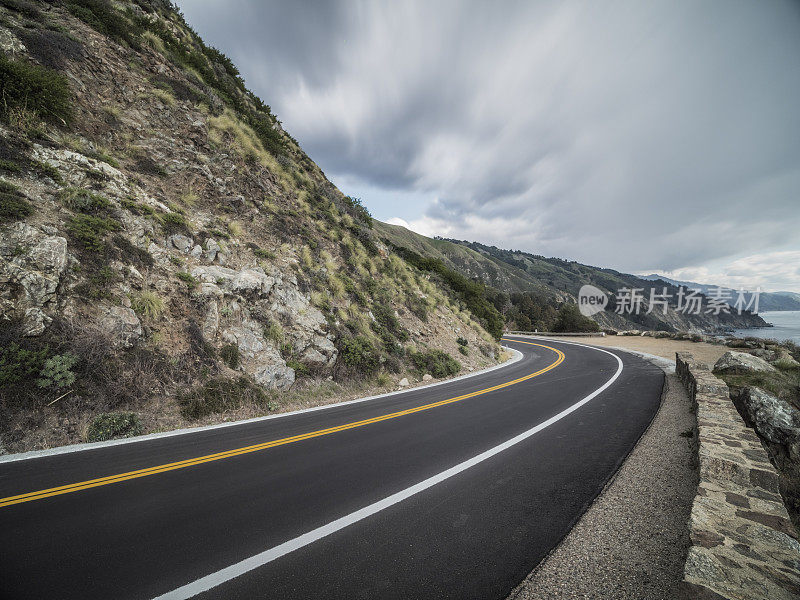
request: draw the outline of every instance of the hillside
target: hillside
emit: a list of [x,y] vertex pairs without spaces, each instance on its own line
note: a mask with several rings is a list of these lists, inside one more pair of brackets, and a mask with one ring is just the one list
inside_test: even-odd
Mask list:
[[731,329],[766,325],[760,317],[747,313],[739,314],[683,314],[674,310],[678,288],[668,282],[649,281],[635,276],[555,258],[548,258],[518,251],[504,250],[474,242],[426,238],[399,226],[376,223],[376,230],[388,244],[409,249],[422,255],[439,260],[451,268],[471,278],[475,278],[507,296],[498,298],[495,293],[489,292],[494,304],[503,315],[509,327],[530,328],[549,330],[554,327],[558,316],[557,309],[565,304],[573,304],[582,285],[591,284],[613,296],[621,288],[642,288],[644,297],[649,298],[650,289],[654,287],[659,294],[665,286],[673,297],[670,308],[663,315],[660,307],[646,315],[647,302],[641,314],[615,314],[613,301],[604,311],[592,317],[601,328],[620,330],[643,329],[696,332],[718,332]]
[[124,435],[266,413],[361,390],[395,388],[402,378],[442,377],[497,362],[498,345],[455,296],[403,261],[380,240],[367,209],[335,188],[260,99],[248,91],[235,66],[222,53],[204,44],[170,3],[159,0],[111,3],[103,0],[0,1],[0,85],[4,101],[0,111],[0,439],[0,453]]
[[[780,292],[761,292],[759,298],[759,311],[796,311],[800,310],[800,294],[789,292]],[[652,281],[661,280],[666,281],[676,286],[681,286],[691,289],[697,289],[706,294],[717,287],[732,295],[729,303],[733,305],[736,297],[736,291],[731,288],[688,281],[681,281],[672,279],[656,274],[642,276],[642,279]]]

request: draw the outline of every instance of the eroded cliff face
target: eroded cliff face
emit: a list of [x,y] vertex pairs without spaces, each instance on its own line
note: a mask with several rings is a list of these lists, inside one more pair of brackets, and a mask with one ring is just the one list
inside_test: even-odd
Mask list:
[[[59,443],[84,439],[93,417],[110,410],[152,411],[152,401],[161,402],[186,421],[250,402],[269,410],[280,406],[280,392],[312,387],[323,381],[379,378],[385,388],[406,375],[420,378],[411,355],[440,349],[458,358],[464,371],[496,361],[497,345],[474,318],[433,283],[389,251],[373,234],[368,212],[337,190],[258,99],[247,91],[232,64],[222,54],[205,46],[167,3],[77,2],[23,3],[29,10],[0,7],[0,43],[11,78],[33,66],[42,77],[59,77],[69,90],[69,118],[53,119],[24,105],[4,111],[0,131],[0,172],[4,207],[0,223],[0,322],[4,365],[0,451],[25,448],[29,430],[60,430]],[[228,380],[239,382],[240,400],[215,404],[214,386]],[[50,367],[67,372],[57,385],[42,375]],[[209,405],[198,413],[184,410],[189,400]],[[49,443],[43,433],[35,444]]]

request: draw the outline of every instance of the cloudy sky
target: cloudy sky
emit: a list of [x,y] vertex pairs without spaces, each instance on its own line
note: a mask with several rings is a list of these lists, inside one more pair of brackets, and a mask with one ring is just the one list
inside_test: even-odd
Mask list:
[[204,38],[233,58],[250,86],[345,194],[360,197],[377,218],[403,224],[423,234],[460,238],[639,273],[659,272],[702,282],[800,290],[800,2],[771,0],[554,2],[376,2],[346,1],[178,0],[187,19]]

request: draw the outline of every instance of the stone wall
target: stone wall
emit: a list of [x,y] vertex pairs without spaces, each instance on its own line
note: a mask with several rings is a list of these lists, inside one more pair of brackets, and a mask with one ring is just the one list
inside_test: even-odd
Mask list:
[[779,493],[779,477],[754,431],[746,426],[729,397],[728,386],[711,373],[706,365],[694,361],[691,354],[678,352],[676,356],[676,373],[687,389],[693,401],[697,418],[697,445],[700,479],[689,522],[691,541],[684,572],[684,582],[691,598],[744,600],[768,598],[774,600],[800,597],[800,545]]

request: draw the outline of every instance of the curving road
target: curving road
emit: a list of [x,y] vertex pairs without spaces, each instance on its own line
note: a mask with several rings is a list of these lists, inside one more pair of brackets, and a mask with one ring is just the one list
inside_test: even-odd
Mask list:
[[195,432],[22,460],[0,459],[0,598],[310,598],[504,598],[563,537],[611,477],[647,427],[659,406],[664,374],[651,364],[625,353],[548,340],[513,337],[504,342],[524,354],[519,362],[473,377],[376,399]]

